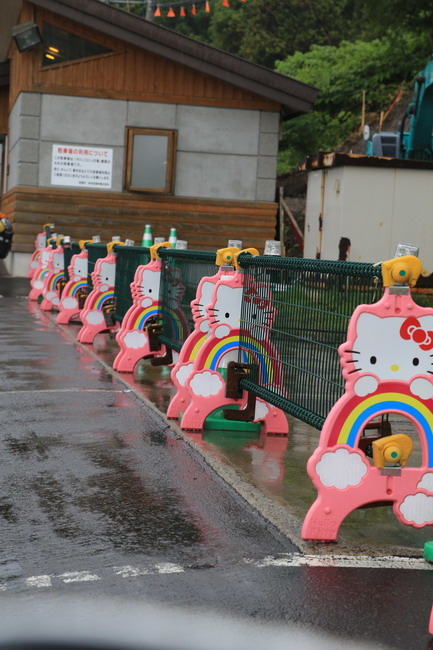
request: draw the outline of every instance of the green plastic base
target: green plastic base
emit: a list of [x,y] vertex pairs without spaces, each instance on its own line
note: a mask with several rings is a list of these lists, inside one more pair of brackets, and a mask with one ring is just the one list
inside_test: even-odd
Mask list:
[[[215,410],[205,419],[204,430],[209,431],[239,431],[253,433],[260,433],[261,426],[260,422],[247,422],[225,419],[223,415],[223,408]],[[224,408],[238,410],[239,406],[228,406]]]
[[423,555],[424,553],[424,559],[428,561],[429,562],[433,562],[433,541],[429,541],[424,544]]

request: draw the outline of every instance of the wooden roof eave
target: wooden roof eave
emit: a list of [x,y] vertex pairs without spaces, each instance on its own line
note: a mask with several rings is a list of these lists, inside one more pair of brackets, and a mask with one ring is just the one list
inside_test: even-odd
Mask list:
[[51,12],[87,26],[110,36],[214,77],[238,87],[281,104],[286,115],[293,116],[308,112],[312,107],[319,91],[314,87],[277,73],[262,66],[255,64],[136,16],[109,6],[97,0],[31,0],[33,4]]

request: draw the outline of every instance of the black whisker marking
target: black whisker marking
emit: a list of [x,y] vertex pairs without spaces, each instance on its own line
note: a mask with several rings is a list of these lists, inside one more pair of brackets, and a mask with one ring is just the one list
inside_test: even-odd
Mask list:
[[360,354],[360,352],[359,351],[351,350],[345,350],[345,353]]
[[348,374],[351,374],[355,372],[359,372],[362,370],[360,369],[356,368],[350,371],[349,372]]

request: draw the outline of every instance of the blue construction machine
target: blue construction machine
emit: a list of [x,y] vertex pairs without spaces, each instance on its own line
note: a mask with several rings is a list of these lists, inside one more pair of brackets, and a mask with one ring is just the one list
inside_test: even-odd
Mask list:
[[[366,151],[367,155],[380,156],[416,160],[433,161],[433,142],[432,138],[433,116],[433,57],[415,79],[413,99],[408,106],[399,131],[395,132],[383,132],[375,133],[367,142]],[[406,123],[409,118],[409,130],[405,131]],[[369,138],[368,130],[364,137]]]

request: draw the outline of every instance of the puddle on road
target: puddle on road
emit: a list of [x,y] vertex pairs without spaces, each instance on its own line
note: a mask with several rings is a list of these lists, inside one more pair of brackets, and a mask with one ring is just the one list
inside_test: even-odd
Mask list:
[[[301,525],[306,513],[316,497],[316,491],[306,472],[306,463],[316,448],[319,437],[319,431],[300,421],[289,416],[290,429],[289,438],[225,431],[207,431],[203,434],[184,434],[220,461],[232,467],[245,480],[253,485],[268,497],[287,508],[291,514],[298,518]],[[391,553],[400,548],[419,555],[425,542],[432,538],[431,528],[416,529],[399,523],[390,506],[357,509],[345,519],[340,529],[340,540],[353,552],[378,552]],[[164,414],[175,391],[170,379],[170,367],[151,367],[150,360],[138,363],[133,374],[121,374],[123,379]],[[95,339],[94,350],[103,361],[111,366],[118,349],[116,342],[104,334]]]

